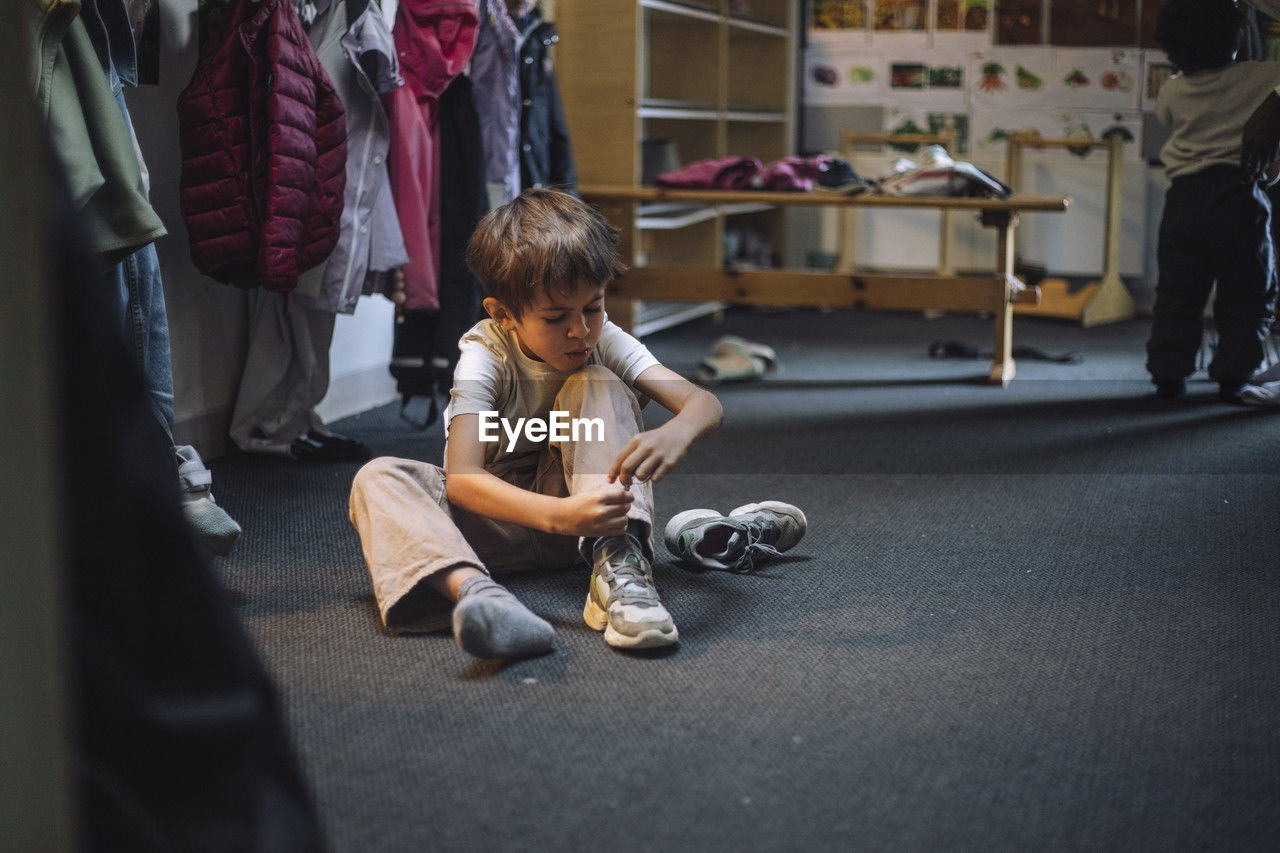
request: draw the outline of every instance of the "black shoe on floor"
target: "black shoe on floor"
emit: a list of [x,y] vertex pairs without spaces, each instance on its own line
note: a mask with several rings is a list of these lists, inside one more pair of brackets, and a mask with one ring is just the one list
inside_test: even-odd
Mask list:
[[1218,396],[1222,401],[1235,404],[1243,404],[1242,395],[1242,391],[1246,383],[1240,382],[1220,382]]
[[1162,399],[1171,400],[1176,400],[1184,398],[1186,394],[1186,385],[1184,380],[1180,379],[1174,380],[1160,380],[1154,382],[1156,388],[1155,392],[1155,396]]
[[290,446],[290,452],[293,458],[302,461],[331,462],[363,462],[372,458],[372,452],[368,446],[357,440],[341,435],[321,433],[313,430],[295,439]]

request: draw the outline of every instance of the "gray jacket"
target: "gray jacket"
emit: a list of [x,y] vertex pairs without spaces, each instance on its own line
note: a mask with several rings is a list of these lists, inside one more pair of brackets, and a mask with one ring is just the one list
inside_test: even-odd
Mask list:
[[511,201],[520,191],[520,164],[519,159],[521,96],[518,72],[520,35],[502,0],[479,0],[480,20],[470,72],[476,109],[479,117],[485,161],[485,178],[488,183],[502,185],[502,202]]
[[389,185],[386,160],[389,143],[389,122],[378,95],[402,85],[392,37],[375,1],[358,0],[359,16],[348,26],[348,4],[337,0],[322,0],[307,34],[345,107],[348,133],[347,180],[338,242],[326,262],[302,275],[290,298],[310,308],[337,313],[353,313],[360,295],[387,291],[392,274],[409,261]]

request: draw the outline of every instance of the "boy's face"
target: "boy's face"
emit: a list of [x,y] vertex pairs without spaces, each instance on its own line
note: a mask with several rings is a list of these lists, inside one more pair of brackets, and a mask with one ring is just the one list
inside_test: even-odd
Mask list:
[[570,295],[541,293],[518,319],[498,300],[489,297],[484,300],[486,311],[506,329],[515,332],[522,350],[527,356],[543,362],[562,372],[571,372],[582,367],[599,339],[604,320],[604,287],[600,285],[580,284]]

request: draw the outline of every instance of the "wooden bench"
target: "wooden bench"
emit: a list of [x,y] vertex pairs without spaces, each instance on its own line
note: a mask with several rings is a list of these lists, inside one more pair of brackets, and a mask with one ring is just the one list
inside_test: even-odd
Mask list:
[[1038,303],[1039,291],[1014,276],[1015,233],[1020,213],[1067,211],[1071,197],[1015,195],[1007,199],[864,195],[845,196],[813,192],[688,190],[585,184],[579,188],[583,198],[597,206],[623,233],[622,258],[630,260],[633,256],[630,240],[637,204],[665,201],[717,205],[756,203],[776,205],[816,205],[849,208],[927,209],[978,214],[981,223],[997,232],[994,272],[988,275],[896,274],[855,271],[824,272],[788,269],[748,270],[635,266],[611,285],[610,318],[629,329],[634,321],[633,299],[727,303],[767,307],[814,307],[991,314],[993,318],[994,352],[988,380],[1006,386],[1016,374],[1012,354],[1012,305]]

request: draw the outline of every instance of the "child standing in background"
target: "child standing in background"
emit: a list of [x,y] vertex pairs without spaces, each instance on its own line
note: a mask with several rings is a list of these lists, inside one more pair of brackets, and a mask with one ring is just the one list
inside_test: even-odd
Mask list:
[[1172,132],[1160,155],[1171,182],[1159,231],[1157,255],[1159,271],[1152,329],[1147,345],[1147,367],[1159,397],[1174,399],[1185,395],[1185,379],[1193,372],[1203,333],[1203,311],[1216,281],[1214,316],[1220,341],[1208,370],[1223,400],[1239,403],[1241,391],[1260,364],[1276,301],[1276,271],[1271,229],[1271,204],[1263,184],[1241,166],[1242,130],[1252,111],[1280,86],[1280,62],[1235,62],[1244,20],[1234,0],[1167,0],[1159,13],[1155,35],[1179,72],[1162,86],[1157,97],[1156,116]]

